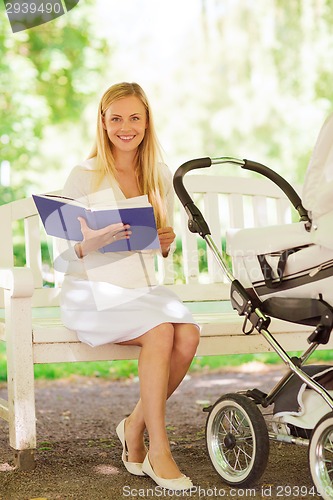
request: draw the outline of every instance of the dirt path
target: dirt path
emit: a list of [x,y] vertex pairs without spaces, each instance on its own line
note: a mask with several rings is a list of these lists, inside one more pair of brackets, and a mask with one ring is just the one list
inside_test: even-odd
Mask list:
[[[246,490],[228,487],[214,470],[207,455],[205,441],[205,429],[206,415],[202,410],[203,406],[216,401],[222,394],[242,389],[257,387],[266,390],[272,387],[274,381],[281,377],[281,369],[264,369],[260,366],[254,366],[252,371],[232,371],[216,374],[193,375],[185,380],[168,403],[167,424],[174,455],[182,471],[191,477],[198,490],[193,492],[173,495],[156,488],[150,478],[132,477],[123,467],[121,461],[121,447],[115,433],[116,424],[127,415],[137,400],[139,388],[136,380],[115,382],[98,379],[78,379],[50,382],[36,382],[36,397],[38,440],[37,467],[33,472],[21,472],[12,468],[12,452],[8,445],[8,423],[0,421],[0,500],[56,499],[99,500],[134,498],[266,498],[296,498],[309,499],[318,498],[313,490],[307,460],[307,449],[303,447],[271,444],[269,464],[259,483]],[[0,397],[7,393],[3,386],[0,390]]]

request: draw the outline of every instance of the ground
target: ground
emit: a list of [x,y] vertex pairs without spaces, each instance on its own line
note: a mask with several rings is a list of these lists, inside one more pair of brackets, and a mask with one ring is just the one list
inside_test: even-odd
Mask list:
[[[183,472],[191,477],[197,489],[190,493],[171,494],[156,488],[151,479],[131,476],[124,468],[121,461],[121,446],[115,433],[115,428],[119,421],[129,413],[138,396],[139,387],[136,379],[121,381],[73,377],[69,380],[47,381],[36,381],[36,396],[38,447],[35,471],[23,472],[13,468],[13,452],[8,444],[8,424],[0,420],[0,500],[28,500],[32,499],[63,500],[101,500],[133,498],[254,498],[259,499],[282,498],[295,498],[310,499],[317,498],[312,484],[308,467],[307,448],[299,446],[271,443],[268,466],[258,483],[248,488],[231,488],[224,484],[210,462],[206,449],[205,438],[205,426],[207,415],[201,408],[215,402],[223,393],[256,387],[269,390],[282,375],[281,368],[269,368],[256,364],[249,367],[215,373],[204,373],[188,376],[168,402],[167,424],[174,456]],[[6,386],[0,386],[0,397],[6,395]]]

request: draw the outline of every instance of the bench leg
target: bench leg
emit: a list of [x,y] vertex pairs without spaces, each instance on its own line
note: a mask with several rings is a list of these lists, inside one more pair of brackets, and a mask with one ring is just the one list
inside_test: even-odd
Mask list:
[[28,449],[26,450],[15,450],[14,455],[14,462],[15,468],[24,471],[28,472],[34,470],[35,468],[35,450]]
[[7,342],[8,415],[9,425],[9,437],[10,445],[15,451],[15,461],[18,467],[28,471],[27,467],[31,468],[34,461],[34,450],[36,447],[36,421],[34,387],[34,371],[32,341],[31,310],[31,301],[23,298],[14,298],[10,297],[7,303],[7,310],[6,323],[8,319]]

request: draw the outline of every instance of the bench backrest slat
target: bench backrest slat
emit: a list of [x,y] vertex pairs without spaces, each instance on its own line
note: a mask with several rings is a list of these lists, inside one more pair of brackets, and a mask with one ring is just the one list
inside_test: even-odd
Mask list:
[[292,213],[290,209],[290,203],[287,199],[283,198],[281,198],[276,200],[276,208],[277,220],[277,224],[283,224],[290,223],[292,220]]
[[38,214],[33,216],[24,219],[25,244],[26,260],[26,265],[32,269],[35,286],[37,288],[43,287],[42,266],[41,248],[40,235],[40,227]]
[[176,226],[176,234],[181,235],[182,247],[182,257],[183,271],[186,283],[197,283],[199,275],[199,263],[197,243],[197,239],[196,235],[190,232],[187,228],[188,218],[183,208],[180,205],[180,231],[178,231]]
[[[204,210],[205,218],[208,223],[211,233],[213,239],[216,244],[220,247],[222,247],[222,214],[220,214],[220,210],[219,197],[218,193],[204,193]],[[208,251],[207,254],[208,274],[210,282],[225,282],[225,276],[217,262],[212,252]]]
[[253,199],[253,223],[255,227],[267,226],[269,223],[268,219],[268,215],[267,198],[266,198],[262,196],[254,196]]
[[243,196],[239,194],[229,194],[229,203],[230,223],[230,227],[234,227],[239,228],[245,227],[245,216],[244,211]]

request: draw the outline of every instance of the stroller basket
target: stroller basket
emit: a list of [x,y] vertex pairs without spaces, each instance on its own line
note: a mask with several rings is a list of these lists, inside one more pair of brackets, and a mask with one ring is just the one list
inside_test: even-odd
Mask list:
[[[332,383],[332,369],[328,370],[327,375],[329,382],[326,388],[319,370],[326,372],[324,367],[315,371],[303,366],[320,344],[326,344],[329,340],[333,325],[333,300],[330,296],[332,286],[326,287],[329,291],[323,294],[319,291],[325,280],[329,280],[333,274],[333,251],[329,250],[323,255],[316,257],[315,263],[305,267],[305,273],[300,268],[304,262],[308,263],[313,247],[311,243],[311,234],[312,224],[311,215],[304,207],[301,199],[292,186],[281,176],[267,167],[257,162],[229,157],[211,158],[207,157],[188,161],[178,168],[174,175],[174,189],[188,216],[188,227],[191,232],[199,234],[204,240],[230,282],[230,299],[232,306],[240,316],[244,316],[243,333],[249,335],[255,330],[261,334],[288,367],[287,373],[267,395],[255,389],[241,393],[223,396],[216,404],[205,410],[209,412],[206,431],[207,446],[213,465],[227,483],[245,486],[259,478],[266,464],[264,459],[256,461],[256,457],[240,471],[236,472],[226,457],[237,441],[237,436],[226,435],[224,441],[220,442],[216,421],[222,426],[222,416],[232,408],[235,412],[239,412],[251,422],[250,427],[255,428],[251,416],[259,404],[264,408],[274,403],[278,413],[282,415],[286,409],[282,401],[285,393],[292,386],[296,387],[293,397],[298,405],[297,396],[301,387],[311,389],[324,403],[326,413],[333,410],[333,400],[330,392]],[[299,222],[285,227],[271,228],[272,232],[278,231],[279,249],[264,248],[262,252],[247,249],[247,231],[252,232],[252,237],[258,244],[254,247],[267,246],[267,238],[263,237],[263,227],[258,233],[253,229],[230,232],[231,243],[227,249],[233,260],[233,270],[231,271],[225,258],[213,239],[207,222],[184,186],[183,177],[192,170],[226,163],[236,165],[263,175],[275,183],[285,194],[299,214]],[[268,330],[272,317],[292,322],[310,325],[315,327],[308,339],[309,346],[300,357],[290,357]],[[327,484],[323,485],[319,475],[315,471],[312,475],[315,484],[320,490],[327,489]],[[284,232],[287,231],[286,241],[297,240],[292,248],[281,248]],[[246,262],[249,255],[255,263],[255,280],[251,274],[250,264]],[[258,429],[260,444],[265,449],[265,439],[262,429]],[[291,435],[297,427],[297,424],[288,426]],[[333,429],[333,413],[327,413],[332,418],[329,422]],[[315,463],[318,457],[317,452],[312,452]],[[309,439],[309,433],[305,432],[304,437]],[[314,282],[318,285],[313,293]],[[333,498],[324,494],[323,498]],[[247,432],[248,427],[240,433]]]

